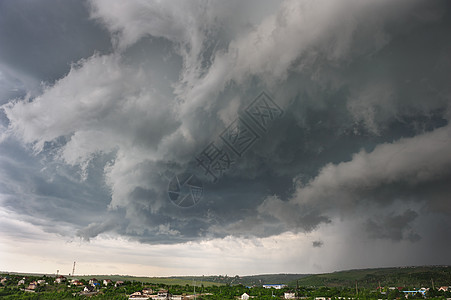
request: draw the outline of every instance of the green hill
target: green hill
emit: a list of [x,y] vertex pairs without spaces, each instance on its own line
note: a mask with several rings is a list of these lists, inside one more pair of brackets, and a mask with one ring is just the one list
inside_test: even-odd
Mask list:
[[[380,285],[386,287],[390,286],[395,287],[431,287],[433,280],[435,287],[451,284],[451,266],[422,266],[418,267],[405,267],[387,268],[365,269],[351,270],[322,274],[317,274],[297,279],[300,286],[306,286],[319,287],[323,286],[330,287],[355,287],[356,281],[359,287],[370,288],[376,288]],[[292,281],[289,285],[296,286],[296,281]]]

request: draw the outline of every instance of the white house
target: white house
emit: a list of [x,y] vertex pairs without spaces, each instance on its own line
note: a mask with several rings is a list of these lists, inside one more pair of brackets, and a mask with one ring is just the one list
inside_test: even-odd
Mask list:
[[93,286],[89,285],[87,286],[85,286],[83,290],[85,292],[94,292],[95,290],[95,288]]
[[162,299],[160,300],[171,298],[171,296],[168,292],[167,290],[159,290],[158,292],[157,299]]
[[67,278],[61,275],[57,277],[56,276],[55,283],[61,283],[66,281],[67,279]]
[[148,300],[149,298],[149,296],[143,294],[142,292],[138,291],[133,293],[129,296],[129,300]]
[[424,297],[426,293],[427,292],[429,291],[429,288],[425,288],[423,287],[419,289],[418,292],[420,292]]
[[147,295],[151,295],[153,292],[153,290],[149,288],[146,288],[142,290],[142,294]]
[[241,299],[246,300],[247,300],[251,297],[246,293],[244,293],[241,295]]
[[277,289],[281,289],[287,286],[283,284],[265,284],[267,285],[263,285],[263,287],[268,289],[271,288]]
[[103,285],[108,286],[110,284],[112,284],[112,280],[108,279],[104,279],[103,281]]
[[295,293],[293,292],[285,292],[284,295],[284,299],[296,299]]

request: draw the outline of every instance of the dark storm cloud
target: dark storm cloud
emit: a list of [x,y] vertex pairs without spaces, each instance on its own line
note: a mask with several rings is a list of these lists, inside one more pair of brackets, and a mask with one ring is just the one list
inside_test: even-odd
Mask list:
[[[15,212],[31,223],[42,227],[45,231],[58,233],[66,235],[71,233],[71,229],[67,226],[83,226],[97,217],[105,215],[105,210],[109,202],[109,197],[105,194],[107,190],[103,182],[97,178],[89,177],[87,182],[80,182],[80,176],[76,174],[76,169],[46,161],[44,152],[39,157],[31,156],[20,147],[12,139],[2,142],[2,149],[0,157],[0,166],[2,170],[0,177],[0,187],[2,198],[2,207]],[[97,160],[97,163],[104,163]]]
[[[83,6],[71,2],[55,15],[52,6],[42,6],[40,14],[50,20],[43,26],[31,29],[23,19],[6,21],[16,25],[18,40],[3,32],[1,37],[9,43],[1,59],[6,66],[40,80],[59,79],[36,97],[8,102],[3,108],[6,118],[2,138],[19,138],[43,163],[23,170],[18,165],[2,164],[4,193],[12,197],[21,186],[17,177],[29,172],[32,189],[17,203],[7,200],[9,208],[46,219],[72,222],[78,236],[89,239],[103,233],[116,233],[147,243],[175,243],[226,236],[266,237],[286,232],[314,232],[322,226],[334,226],[339,218],[362,223],[361,233],[375,240],[423,242],[425,234],[433,230],[423,221],[432,216],[450,214],[447,198],[451,166],[450,101],[451,40],[449,36],[450,10],[448,2],[406,1],[346,1],[333,3],[314,1],[287,1],[264,5],[259,11],[238,2],[209,2],[200,7],[185,2],[160,4],[130,1],[125,3],[98,0]],[[197,164],[195,158],[210,142],[218,140],[221,133],[248,105],[264,88],[285,112],[267,131],[259,131],[259,140],[223,174],[215,185]],[[176,174],[188,171],[198,174],[204,185],[203,199],[196,207],[181,209],[169,201],[167,191],[171,177],[162,176],[168,171]],[[20,40],[43,31],[37,45],[42,59],[34,59]],[[11,160],[23,158],[13,151],[4,151],[3,156]],[[60,33],[62,19],[68,20],[68,33]],[[313,247],[325,249],[322,238],[311,243]],[[8,10],[18,13],[22,9],[7,1]],[[105,28],[113,42],[112,50],[101,28]],[[54,55],[55,59],[45,68],[39,67]],[[80,173],[70,180],[62,175]],[[28,202],[37,208],[24,211]],[[22,10],[27,13],[34,6],[30,4]],[[68,69],[70,61],[82,59]],[[49,180],[57,169],[62,171]],[[20,63],[20,56],[29,59]],[[426,224],[418,231],[417,224]]]
[[417,212],[410,210],[406,210],[403,214],[397,215],[392,214],[385,216],[378,220],[368,220],[366,224],[366,229],[371,237],[376,238],[389,239],[395,241],[399,241],[403,239],[407,239],[413,242],[417,241],[422,238],[416,233],[412,231],[410,227],[410,223],[414,221],[418,216]]
[[324,243],[322,241],[318,240],[319,241],[313,241],[312,244],[313,247],[318,248],[322,247]]

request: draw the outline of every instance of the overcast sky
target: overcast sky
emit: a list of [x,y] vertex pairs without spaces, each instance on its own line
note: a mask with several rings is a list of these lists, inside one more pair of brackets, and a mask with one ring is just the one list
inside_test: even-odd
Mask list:
[[154,276],[173,275],[291,273],[319,273],[353,268],[437,264],[451,264],[451,123],[451,4],[445,0],[354,0],[219,1],[0,0],[0,270],[70,274],[73,261],[77,262],[76,274],[124,274]]

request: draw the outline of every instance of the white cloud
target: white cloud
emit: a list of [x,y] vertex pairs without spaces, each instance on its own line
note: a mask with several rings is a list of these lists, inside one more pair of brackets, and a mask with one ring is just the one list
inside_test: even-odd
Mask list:
[[[107,180],[113,191],[113,206],[117,205],[115,198],[125,199],[131,188],[122,191],[117,187],[132,180],[135,187],[147,179],[134,171],[138,165],[148,160],[161,159],[166,153],[159,153],[158,146],[165,135],[175,130],[178,125],[173,115],[171,99],[155,91],[152,87],[151,70],[143,71],[132,69],[122,62],[120,55],[94,56],[72,67],[68,75],[51,86],[46,88],[43,94],[30,101],[25,100],[7,103],[3,108],[10,122],[9,132],[28,144],[32,144],[36,152],[47,151],[44,147],[46,142],[53,142],[60,137],[65,137],[66,142],[60,146],[53,144],[63,162],[72,165],[80,165],[87,169],[87,164],[95,155],[117,151],[117,158],[106,170]],[[122,176],[114,178],[115,174],[122,173],[126,169],[127,182]]]

